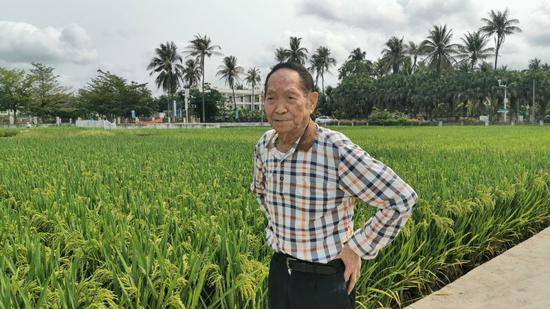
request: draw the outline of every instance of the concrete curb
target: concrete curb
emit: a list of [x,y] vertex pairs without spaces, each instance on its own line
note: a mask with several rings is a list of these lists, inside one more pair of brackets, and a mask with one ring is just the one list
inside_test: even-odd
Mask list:
[[550,308],[550,227],[549,227],[491,260],[477,267],[458,279],[439,290],[407,307],[409,309],[462,308],[497,308],[501,309],[508,308]]

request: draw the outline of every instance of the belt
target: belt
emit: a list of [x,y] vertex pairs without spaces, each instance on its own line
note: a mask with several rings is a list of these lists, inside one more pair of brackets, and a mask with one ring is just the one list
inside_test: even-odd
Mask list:
[[285,265],[290,275],[292,271],[297,271],[301,272],[327,275],[331,275],[336,273],[345,269],[345,265],[341,259],[335,259],[325,264],[306,261],[301,260],[293,257],[289,255],[278,252],[273,255],[273,257],[276,261],[281,262]]

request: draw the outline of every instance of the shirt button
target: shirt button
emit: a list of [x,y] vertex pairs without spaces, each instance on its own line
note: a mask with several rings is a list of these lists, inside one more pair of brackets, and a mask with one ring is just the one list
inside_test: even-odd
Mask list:
[[284,180],[284,176],[280,176],[280,181],[283,181]]

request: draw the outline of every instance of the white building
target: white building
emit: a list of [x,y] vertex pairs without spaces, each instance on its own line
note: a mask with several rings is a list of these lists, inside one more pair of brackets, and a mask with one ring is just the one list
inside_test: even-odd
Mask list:
[[[263,95],[263,90],[259,87],[255,87],[254,92],[254,98],[252,95],[252,90],[250,89],[240,90],[234,89],[235,94],[236,104],[238,109],[243,109],[256,110],[263,109],[262,99]],[[214,87],[213,88],[218,91],[224,96],[226,100],[225,104],[229,107],[233,107],[233,91],[230,89]]]

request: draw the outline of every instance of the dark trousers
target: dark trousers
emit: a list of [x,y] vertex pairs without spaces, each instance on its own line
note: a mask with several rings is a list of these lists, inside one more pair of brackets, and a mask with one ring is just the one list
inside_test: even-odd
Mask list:
[[288,270],[281,257],[277,252],[271,259],[268,280],[269,309],[306,309],[310,308],[321,309],[342,309],[355,308],[355,287],[350,294],[347,294],[347,284],[344,278],[344,263],[340,260],[331,261],[330,264],[336,266],[339,270],[334,274],[329,275],[292,271],[290,275]]

